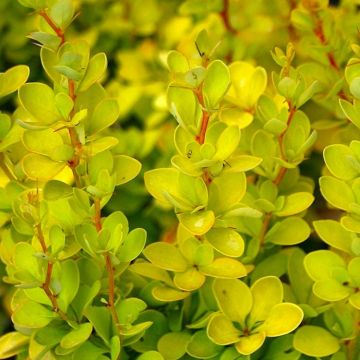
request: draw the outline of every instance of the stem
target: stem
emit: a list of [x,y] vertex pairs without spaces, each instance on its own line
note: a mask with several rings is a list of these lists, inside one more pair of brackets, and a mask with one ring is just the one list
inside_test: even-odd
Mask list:
[[[59,314],[61,318],[65,321],[67,321],[67,317],[66,314],[61,311],[58,305],[57,301],[57,297],[52,291],[50,287],[51,280],[53,267],[53,263],[49,260],[47,264],[46,277],[45,281],[41,286],[44,291],[51,302],[53,311]],[[38,238],[44,254],[46,254],[48,249],[45,242],[45,238],[40,223],[36,225],[37,236]]]
[[53,21],[48,15],[45,10],[41,10],[39,13],[39,15],[43,17],[44,19],[53,30],[60,39],[61,41],[60,45],[64,44],[65,40],[65,36],[63,30],[56,25]]
[[199,102],[202,108],[202,119],[200,132],[195,138],[195,139],[200,145],[204,144],[205,140],[206,133],[209,121],[210,115],[204,108],[204,102],[202,94],[202,86],[200,86],[195,92]]
[[266,213],[264,217],[262,226],[260,231],[259,238],[259,244],[261,248],[264,246],[264,242],[267,231],[270,224],[270,222],[272,215],[271,213]]
[[[283,167],[281,167],[276,177],[273,181],[274,185],[279,185],[283,179],[287,171],[287,168]],[[283,147],[283,143],[284,137],[286,133],[286,129],[279,135],[278,139],[281,157],[282,159],[286,161],[286,158]],[[291,102],[289,100],[288,102],[289,109],[287,123],[287,129],[290,124],[296,112],[296,107],[292,106]]]
[[220,11],[220,16],[222,17],[224,25],[227,31],[232,32],[230,33],[236,34],[237,31],[233,28],[230,21],[229,12],[229,0],[224,0],[223,5],[223,9],[221,13]]
[[[116,311],[115,304],[115,283],[114,268],[111,260],[111,256],[109,252],[106,252],[104,255],[107,273],[108,273],[108,287],[109,291],[108,300],[108,305],[113,321],[118,332],[120,335],[120,325],[118,316]],[[102,228],[101,219],[101,206],[99,198],[95,198],[94,201],[95,212],[94,221],[97,232],[100,232]]]

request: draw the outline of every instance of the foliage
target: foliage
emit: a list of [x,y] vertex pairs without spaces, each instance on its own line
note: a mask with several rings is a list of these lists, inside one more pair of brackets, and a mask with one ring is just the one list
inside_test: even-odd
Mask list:
[[[335,6],[326,0],[235,1],[231,0],[103,0],[4,0],[10,15],[0,21],[4,33],[0,49],[4,49],[0,77],[0,208],[3,314],[12,320],[1,325],[0,359],[103,359],[174,360],[178,359],[253,360],[360,359],[360,79],[360,52],[357,29],[359,14],[355,0],[344,0]],[[40,57],[32,44],[25,44],[25,36],[40,47]]]

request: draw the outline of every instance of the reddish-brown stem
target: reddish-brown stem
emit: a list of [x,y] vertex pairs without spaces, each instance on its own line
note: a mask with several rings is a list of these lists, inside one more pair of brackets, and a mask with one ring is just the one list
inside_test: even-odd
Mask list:
[[45,10],[41,10],[39,13],[40,17],[41,15],[47,23],[52,29],[60,39],[61,41],[60,45],[62,45],[65,41],[65,36],[63,30],[56,25],[53,21],[48,15]]
[[266,213],[264,217],[262,225],[259,236],[259,244],[261,249],[264,245],[264,242],[267,231],[270,224],[270,222],[272,214],[270,213]]
[[[317,13],[313,13],[313,16],[316,22],[315,28],[314,29],[314,33],[319,40],[322,45],[326,45],[327,41],[324,32],[323,28],[323,24]],[[330,52],[327,52],[327,57],[330,64],[336,71],[339,71],[340,69],[339,65],[337,64],[336,60],[332,51],[328,51]]]
[[[52,276],[53,264],[50,260],[47,264],[46,277],[44,282],[41,286],[47,296],[51,302],[53,311],[59,314],[62,319],[66,321],[68,319],[67,318],[66,314],[61,311],[58,305],[56,296],[52,291],[50,287],[51,280]],[[37,236],[44,254],[47,254],[47,246],[45,240],[45,238],[41,227],[40,223],[36,225]]]
[[[114,268],[112,264],[110,252],[106,252],[104,255],[107,273],[108,273],[108,288],[109,292],[108,297],[108,305],[113,321],[118,332],[120,331],[120,325],[118,316],[116,311],[115,304],[115,281]],[[94,222],[97,232],[100,232],[102,228],[101,219],[101,204],[99,198],[95,198],[94,201],[95,214],[94,217]]]
[[[287,168],[283,167],[281,167],[276,177],[273,181],[274,185],[279,185],[283,179],[287,171]],[[279,135],[278,140],[281,157],[282,159],[286,161],[286,158],[283,147],[283,143],[284,137],[286,133],[286,129]],[[289,109],[287,123],[287,129],[290,124],[296,112],[296,107],[292,106],[291,102],[288,102]]]
[[223,3],[223,9],[220,14],[220,15],[223,20],[224,25],[227,31],[232,32],[230,33],[236,34],[237,30],[232,27],[230,20],[229,13],[229,0],[224,0]]
[[196,134],[195,140],[201,145],[204,144],[205,140],[206,133],[209,121],[210,115],[205,109],[204,106],[204,102],[202,94],[202,87],[200,86],[195,92],[195,93],[202,108],[202,116],[200,132],[197,136]]

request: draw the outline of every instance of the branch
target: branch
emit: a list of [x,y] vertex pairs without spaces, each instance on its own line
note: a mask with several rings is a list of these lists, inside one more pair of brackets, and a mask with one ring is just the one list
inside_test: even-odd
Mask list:
[[39,13],[39,15],[43,17],[44,19],[53,30],[60,39],[61,40],[60,45],[64,44],[65,40],[65,35],[62,29],[58,27],[48,15],[45,10],[40,10]]

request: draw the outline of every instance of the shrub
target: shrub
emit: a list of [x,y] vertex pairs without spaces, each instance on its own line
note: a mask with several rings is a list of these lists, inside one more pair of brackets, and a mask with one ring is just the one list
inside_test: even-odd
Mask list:
[[[184,359],[251,360],[360,359],[360,239],[359,183],[360,173],[360,76],[360,48],[356,43],[359,14],[355,0],[329,4],[327,0],[276,1],[188,0],[184,1],[146,0],[123,1],[21,0],[14,2],[4,0],[10,15],[0,25],[5,30],[1,46],[6,50],[1,65],[9,68],[0,75],[0,94],[3,110],[0,114],[0,222],[4,317],[11,316],[11,325],[4,320],[0,342],[0,359],[108,359],[171,360]],[[18,50],[28,28],[31,33],[27,36],[40,47],[40,61],[34,59],[35,48],[25,43],[26,51]],[[25,8],[32,13],[25,22]]]

